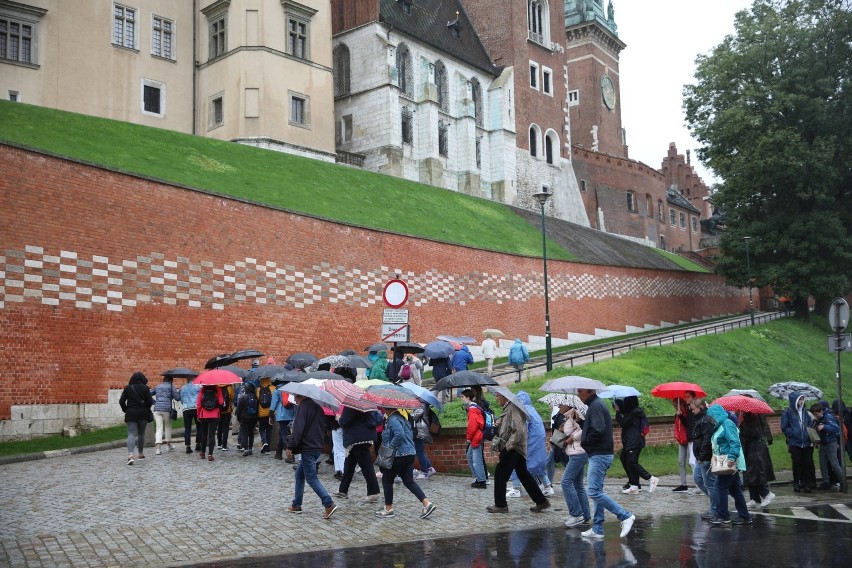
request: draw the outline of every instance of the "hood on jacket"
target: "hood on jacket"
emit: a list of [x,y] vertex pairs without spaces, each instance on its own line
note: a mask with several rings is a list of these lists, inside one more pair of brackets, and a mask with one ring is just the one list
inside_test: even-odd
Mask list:
[[388,352],[383,350],[378,352],[377,357],[379,359],[387,359],[388,357]]
[[148,380],[146,376],[141,372],[137,371],[132,374],[130,379],[129,384],[147,384]]
[[616,399],[620,401],[618,404],[622,414],[626,414],[637,408],[638,408],[638,396],[628,396],[621,399]]
[[468,352],[468,353],[470,352],[468,346],[463,344],[460,350],[461,351]]
[[517,338],[514,340],[514,344],[516,345],[520,345],[524,344],[522,342],[519,338]]
[[729,418],[727,411],[720,405],[716,404],[712,404],[709,408],[708,406],[707,414],[714,420],[717,425],[722,423],[724,420]]
[[[795,391],[788,394],[789,405],[791,409],[798,412],[797,403],[800,398],[804,400],[804,395]],[[804,410],[804,405],[803,408]]]
[[521,401],[522,401],[525,406],[531,406],[532,402],[530,396],[524,391],[522,390],[517,392],[517,398]]

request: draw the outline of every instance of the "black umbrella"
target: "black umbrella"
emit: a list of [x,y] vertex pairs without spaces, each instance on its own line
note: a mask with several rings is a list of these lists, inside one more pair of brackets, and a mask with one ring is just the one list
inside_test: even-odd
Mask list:
[[317,361],[317,357],[309,353],[305,352],[299,352],[293,354],[288,357],[287,362],[296,367],[303,369],[309,366],[316,361]]
[[471,371],[461,371],[447,376],[439,380],[432,389],[438,391],[450,388],[473,386],[495,386],[500,385],[493,379],[485,375]]
[[418,343],[412,342],[401,342],[396,344],[395,348],[398,352],[407,353],[422,353],[424,350],[423,346]]
[[293,370],[288,370],[276,375],[272,380],[273,384],[278,385],[293,382],[302,382],[308,378],[309,378],[307,374],[301,371]]
[[212,369],[227,365],[232,362],[229,358],[230,354],[228,353],[217,355],[209,359],[205,364],[204,369]]
[[364,348],[364,351],[368,352],[372,352],[389,351],[389,346],[382,342],[378,342],[380,343],[375,343],[369,346]]
[[165,377],[189,378],[193,378],[197,377],[199,373],[193,370],[187,368],[179,367],[178,368],[170,369],[160,374]]
[[280,365],[266,365],[253,368],[246,375],[249,380],[254,381],[265,377],[274,378],[279,375],[279,374],[290,370],[286,366]]
[[442,340],[434,341],[424,346],[423,355],[431,359],[437,359],[451,356],[456,351],[451,344]]
[[349,363],[349,368],[368,368],[372,367],[373,363],[365,357],[353,354],[347,356]]
[[223,366],[232,364],[240,360],[260,357],[264,355],[262,352],[255,350],[242,350],[227,354],[223,354],[217,355],[207,361],[205,365],[205,369],[219,368]]
[[345,350],[338,353],[340,355],[346,356],[350,356],[357,355],[356,351],[349,349],[351,350]]
[[245,378],[248,375],[249,371],[240,367],[236,365],[225,365],[227,366],[216,367],[223,370],[229,371],[237,375],[241,379]]

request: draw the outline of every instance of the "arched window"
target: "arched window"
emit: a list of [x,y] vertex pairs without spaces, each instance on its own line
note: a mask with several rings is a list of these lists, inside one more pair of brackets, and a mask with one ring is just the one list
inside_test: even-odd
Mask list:
[[560,156],[559,147],[559,139],[557,133],[552,130],[548,130],[545,136],[544,141],[545,158],[547,163],[551,165],[557,165]]
[[650,194],[646,194],[646,215],[651,218],[655,217],[654,216],[652,196]]
[[549,10],[546,0],[527,0],[528,8],[528,38],[532,41],[544,46],[549,47]]
[[396,55],[396,68],[398,80],[398,85],[401,93],[409,97],[413,97],[413,70],[411,53],[406,45],[402,44],[397,48]]
[[472,92],[472,96],[474,111],[475,124],[480,127],[483,126],[483,111],[482,88],[480,82],[475,78],[471,80]]
[[441,60],[435,63],[435,82],[437,94],[437,100],[440,110],[445,112],[449,112],[449,85],[447,69]]
[[539,146],[540,130],[537,125],[534,124],[529,127],[529,147],[530,155],[534,157],[539,157]]
[[334,48],[333,57],[334,97],[350,94],[350,53],[347,45],[340,43]]

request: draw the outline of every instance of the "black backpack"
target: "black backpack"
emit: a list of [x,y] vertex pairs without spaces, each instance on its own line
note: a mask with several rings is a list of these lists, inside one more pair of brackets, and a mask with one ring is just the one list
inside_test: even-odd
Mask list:
[[218,407],[217,392],[216,387],[205,386],[202,393],[201,404],[202,408],[209,410],[214,410]]
[[260,388],[259,403],[262,408],[268,408],[271,406],[272,398],[272,389],[268,386],[261,386]]
[[246,416],[258,416],[258,402],[257,398],[254,393],[247,392],[244,396],[246,401]]
[[221,407],[222,410],[227,410],[230,403],[230,397],[228,388],[222,388],[221,391],[222,391],[223,399],[223,403]]

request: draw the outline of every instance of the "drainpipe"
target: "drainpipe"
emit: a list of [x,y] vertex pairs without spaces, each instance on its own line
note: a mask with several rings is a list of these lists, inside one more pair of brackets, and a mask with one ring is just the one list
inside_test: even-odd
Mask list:
[[192,78],[192,134],[197,135],[196,129],[197,99],[197,64],[195,59],[197,52],[197,5],[196,7],[197,0],[193,0],[192,7]]

